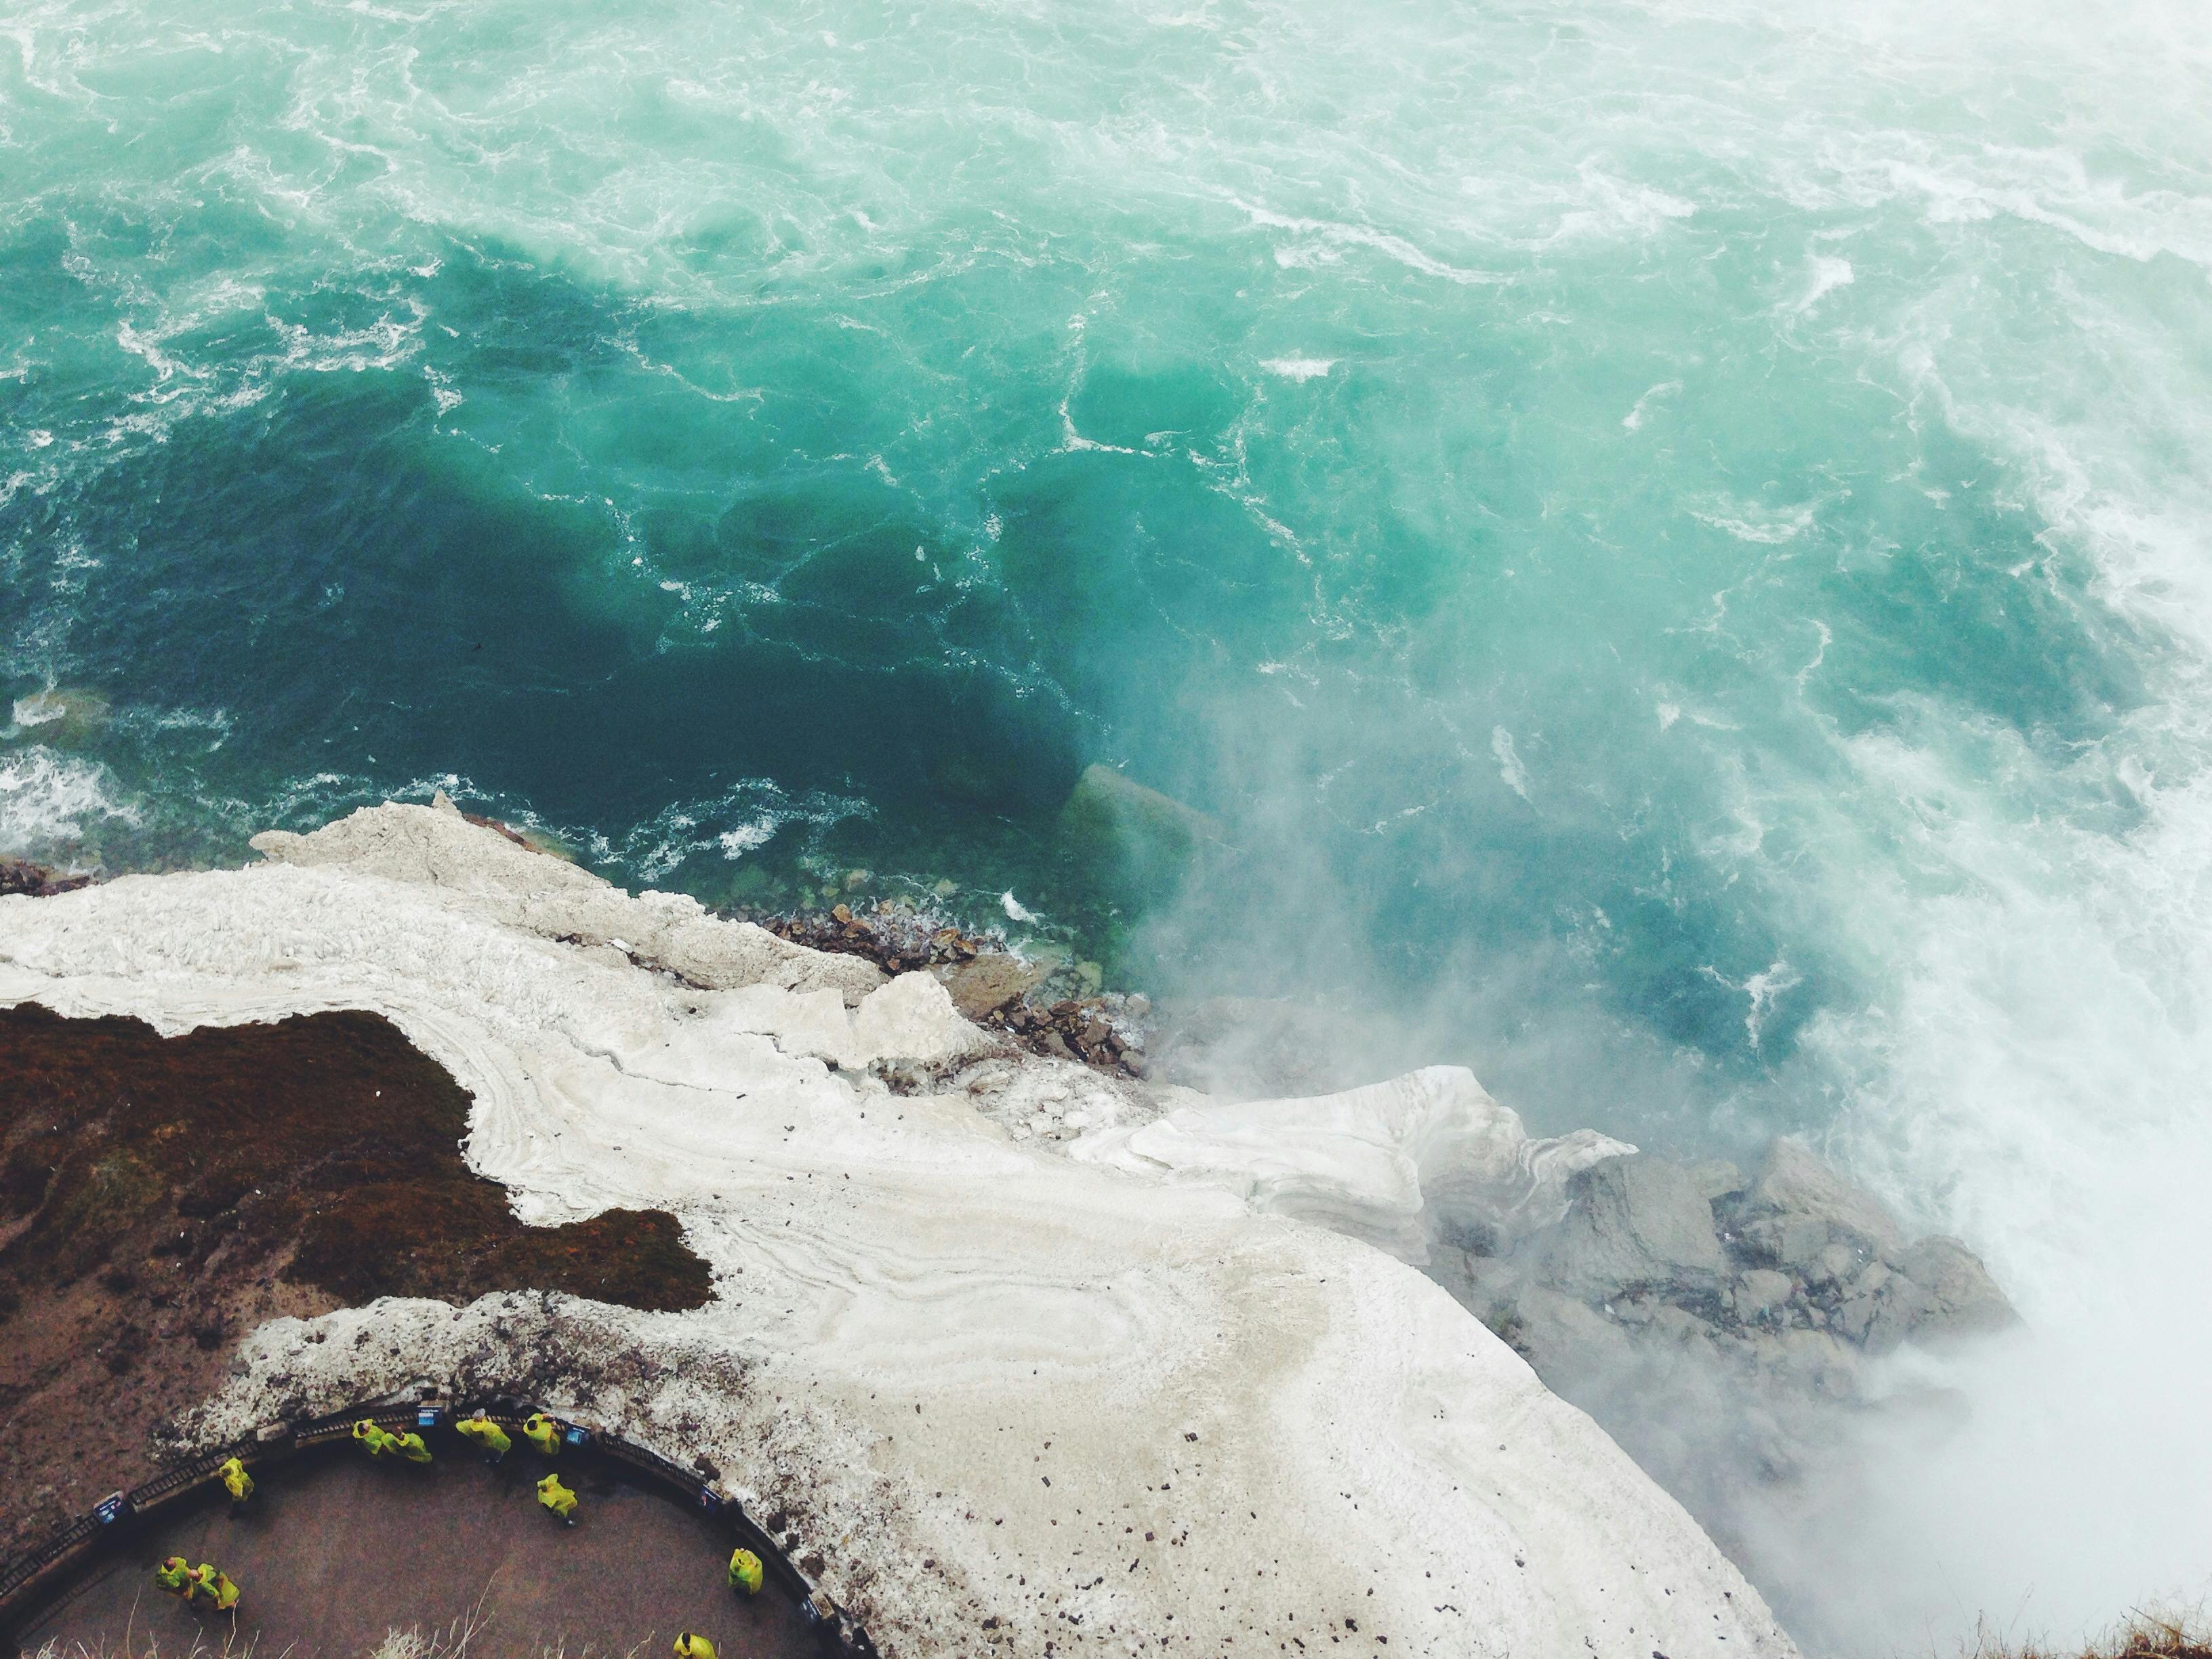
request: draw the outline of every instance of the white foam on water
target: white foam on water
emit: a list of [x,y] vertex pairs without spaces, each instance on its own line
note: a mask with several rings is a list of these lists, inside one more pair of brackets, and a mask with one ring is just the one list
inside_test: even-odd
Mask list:
[[1806,290],[1796,302],[1793,309],[1801,313],[1809,311],[1828,295],[1856,281],[1854,268],[1848,259],[1830,256],[1815,256],[1811,261],[1811,273]]
[[789,825],[819,830],[850,817],[866,815],[870,809],[861,800],[818,791],[792,794],[769,779],[740,779],[717,796],[672,803],[617,840],[602,835],[550,826],[561,838],[584,847],[595,864],[623,869],[647,883],[665,881],[693,857],[706,855],[732,861],[766,845]]
[[[2170,340],[2083,296],[2070,323],[2100,344],[2097,364],[2021,357],[1976,322],[1972,293],[1937,289],[1898,338],[1900,363],[1937,419],[2001,461],[2053,548],[2094,571],[2082,623],[2143,677],[2132,708],[2083,740],[1961,712],[1935,694],[1894,701],[1878,726],[1828,732],[1832,764],[1816,776],[1740,781],[1734,817],[1784,829],[1788,886],[1799,927],[1863,974],[1872,994],[1816,1016],[1784,1082],[1790,1091],[1838,1103],[1832,1151],[1919,1225],[1958,1233],[1984,1254],[2028,1322],[2012,1341],[1899,1368],[1899,1387],[1951,1389],[1967,1410],[1951,1431],[1875,1436],[1861,1491],[1780,1547],[1828,1595],[1825,1616],[1853,1650],[1942,1645],[1984,1617],[2005,1635],[2070,1643],[2139,1607],[2195,1605],[2212,1589],[2212,1422],[2201,1386],[2212,1358],[2212,605],[2202,552],[2212,533],[2212,489],[2175,459],[2212,444],[2212,388],[2173,362]],[[1747,873],[1765,856],[1757,842],[1742,848]]]
[[1687,508],[1692,517],[1738,540],[1759,544],[1775,545],[1794,540],[1811,527],[1815,515],[1814,507],[1776,507],[1723,497]]
[[135,824],[141,820],[138,809],[118,794],[105,767],[35,744],[0,755],[0,853],[40,860],[70,855],[81,848],[88,831],[101,823]]
[[760,817],[723,832],[717,839],[726,858],[735,860],[744,854],[766,845],[775,835],[780,824],[773,815],[764,814]]
[[17,727],[27,729],[61,720],[67,716],[67,704],[49,690],[13,701],[11,710],[12,721]]
[[1493,727],[1491,736],[1491,750],[1497,763],[1500,778],[1513,793],[1525,801],[1529,799],[1528,773],[1519,754],[1512,734],[1503,726]]
[[1647,389],[1621,421],[1622,428],[1631,431],[1641,429],[1650,408],[1655,399],[1681,392],[1684,385],[1678,380],[1656,384]]
[[1845,1100],[1838,1150],[1917,1221],[1971,1238],[2019,1303],[2028,1328],[2017,1340],[1934,1363],[1917,1379],[1960,1390],[1971,1410],[1957,1433],[1879,1443],[1867,1495],[1850,1523],[1822,1532],[1832,1571],[1866,1599],[1858,1616],[1896,1641],[1925,1640],[1985,1613],[2015,1633],[2056,1632],[2062,1640],[2105,1625],[2131,1606],[2199,1599],[2212,1585],[2212,1423],[2201,1384],[2212,1364],[2212,1121],[2204,1107],[2212,1055],[2212,774],[2144,794],[2145,822],[2122,836],[2027,814],[2017,791],[2041,766],[2017,748],[1995,778],[1909,743],[1865,738],[1850,745],[1861,777],[1905,805],[1919,827],[1918,874],[1943,873],[1935,889],[1862,866],[1850,897],[1862,942],[1901,964],[1895,991],[1864,1010],[1820,1016],[1805,1042],[1807,1066]]

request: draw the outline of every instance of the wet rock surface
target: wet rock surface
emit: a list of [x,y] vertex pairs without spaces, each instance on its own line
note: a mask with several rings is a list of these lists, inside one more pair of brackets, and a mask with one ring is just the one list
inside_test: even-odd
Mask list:
[[87,875],[67,876],[57,874],[46,867],[15,858],[0,854],[0,896],[18,895],[33,897],[52,896],[93,884],[94,877]]
[[[1641,1153],[1600,1163],[1572,1177],[1566,1215],[1504,1251],[1436,1249],[1427,1271],[1526,1358],[1552,1389],[1592,1414],[1740,1560],[1756,1557],[1761,1516],[1817,1498],[1826,1458],[1853,1427],[1884,1419],[1943,1417],[1957,1406],[1923,1387],[1884,1380],[1875,1368],[1905,1346],[1936,1352],[2003,1331],[2019,1317],[1986,1268],[1959,1239],[1935,1235],[1912,1242],[1878,1200],[1827,1166],[1801,1140],[1778,1139],[1749,1179],[1725,1164],[1686,1165]],[[1483,1239],[1479,1215],[1443,1227],[1447,1238]]]
[[1182,881],[1203,849],[1221,845],[1222,827],[1212,818],[1103,764],[1093,763],[1085,769],[1060,809],[1060,834],[1080,860],[1117,891],[1139,901],[1169,894]]
[[[442,810],[386,805],[303,836],[258,836],[268,864],[0,904],[0,994],[183,1029],[222,1018],[375,1007],[474,1097],[468,1157],[532,1221],[583,1220],[619,1206],[673,1212],[715,1275],[709,1304],[673,1316],[566,1297],[494,1296],[465,1308],[401,1298],[259,1326],[237,1347],[238,1370],[178,1443],[206,1445],[301,1409],[492,1374],[684,1463],[704,1457],[861,1620],[889,1654],[967,1651],[980,1627],[1028,1655],[1106,1631],[1110,1646],[1314,1647],[1324,1635],[1409,1653],[1589,1651],[1607,1659],[1791,1654],[1757,1592],[1585,1413],[1568,1408],[1406,1261],[1255,1208],[1309,1215],[1330,1193],[1417,1229],[1431,1192],[1490,1199],[1540,1231],[1566,1211],[1565,1169],[1485,1103],[1470,1073],[1440,1115],[1433,1077],[1355,1100],[1285,1102],[1304,1129],[1291,1156],[1242,1154],[1267,1102],[1223,1113],[1091,1064],[1037,1059],[966,1024],[937,975],[811,952],[667,895],[629,896]],[[1093,1110],[1139,1111],[1147,1091],[1176,1122],[1153,1180],[1018,1146],[1001,1119],[1024,1103],[1061,1134]],[[888,1060],[939,1067],[959,1057],[979,1081],[901,1092],[875,1069]],[[145,1401],[112,1413],[135,1429]]]
[[1657,1158],[1632,1157],[1610,1159],[1577,1175],[1571,1184],[1571,1207],[1565,1219],[1546,1231],[1529,1260],[1538,1276],[1552,1287],[1591,1303],[1604,1303],[1627,1291],[1663,1286],[1702,1297],[1717,1289],[1727,1267],[1717,1233],[1711,1204],[1689,1170]]
[[[1717,1166],[1686,1166],[1643,1153],[1606,1160],[1573,1176],[1567,1213],[1498,1258],[1465,1249],[1443,1255],[1455,1291],[1492,1325],[1514,1324],[1532,1358],[1542,1357],[1552,1297],[1578,1302],[1632,1331],[1658,1330],[1689,1340],[1727,1340],[1761,1363],[1772,1364],[1792,1330],[1820,1339],[1799,1351],[1888,1352],[1908,1340],[1928,1346],[2003,1330],[2019,1317],[1984,1267],[1958,1239],[1934,1235],[1907,1244],[1902,1229],[1871,1194],[1845,1181],[1794,1138],[1778,1139],[1751,1182],[1709,1197]],[[1458,1224],[1456,1237],[1483,1237],[1479,1219]]]
[[1847,1260],[1863,1263],[1881,1254],[1901,1249],[1904,1241],[1899,1226],[1872,1195],[1844,1181],[1798,1140],[1778,1139],[1748,1188],[1729,1208],[1728,1214],[1741,1255],[1824,1283],[1832,1282]]
[[1134,1079],[1148,1076],[1152,1006],[1146,997],[1101,991],[1097,963],[1023,956],[1000,939],[944,926],[908,905],[884,902],[870,908],[839,902],[824,914],[760,918],[758,924],[781,939],[817,951],[863,957],[891,975],[925,970],[944,984],[961,1014],[1024,1050]]

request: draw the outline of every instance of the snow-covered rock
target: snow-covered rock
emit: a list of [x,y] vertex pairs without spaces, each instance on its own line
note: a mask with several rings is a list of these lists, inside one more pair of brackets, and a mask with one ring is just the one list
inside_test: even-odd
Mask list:
[[1193,1101],[1147,1124],[1100,1130],[1076,1143],[1072,1153],[1079,1159],[1142,1173],[1197,1181],[1235,1190],[1259,1209],[1298,1218],[1365,1239],[1411,1264],[1425,1264],[1431,1230],[1459,1215],[1479,1217],[1486,1231],[1509,1238],[1555,1221],[1566,1206],[1567,1182],[1577,1171],[1636,1149],[1588,1130],[1554,1139],[1529,1138],[1517,1115],[1492,1099],[1464,1067],[1435,1066],[1373,1085],[1308,1098],[1224,1103],[1176,1091]]
[[271,862],[377,876],[468,899],[483,915],[546,938],[605,945],[706,988],[767,983],[796,990],[832,988],[851,1006],[885,981],[881,970],[859,957],[821,953],[789,944],[753,924],[715,919],[690,896],[648,891],[634,896],[565,860],[526,852],[509,841],[505,856],[487,857],[485,829],[467,820],[444,796],[430,809],[366,808],[307,836],[270,830],[254,836],[251,844]]

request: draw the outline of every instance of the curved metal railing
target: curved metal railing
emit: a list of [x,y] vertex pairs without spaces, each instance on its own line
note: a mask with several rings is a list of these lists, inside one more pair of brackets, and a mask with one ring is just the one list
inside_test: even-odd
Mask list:
[[[0,1565],[0,1634],[12,1638],[110,1547],[169,1507],[204,1492],[226,1460],[236,1455],[250,1470],[271,1468],[315,1450],[350,1444],[353,1424],[365,1419],[384,1428],[439,1429],[478,1409],[518,1437],[521,1421],[538,1408],[506,1397],[480,1401],[380,1401],[298,1424],[277,1424],[167,1471],[129,1492],[112,1494],[91,1512],[66,1524],[40,1546]],[[548,1412],[563,1432],[564,1450],[597,1457],[646,1486],[657,1486],[728,1528],[736,1544],[759,1554],[769,1575],[793,1595],[828,1648],[873,1659],[876,1650],[864,1630],[801,1571],[775,1540],[733,1499],[725,1498],[693,1470],[681,1468],[644,1447]]]

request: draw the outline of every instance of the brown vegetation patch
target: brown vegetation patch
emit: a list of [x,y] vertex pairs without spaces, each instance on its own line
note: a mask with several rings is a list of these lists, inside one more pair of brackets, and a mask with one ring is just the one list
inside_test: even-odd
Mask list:
[[710,1295],[710,1273],[665,1212],[615,1211],[563,1227],[528,1227],[514,1217],[504,1188],[469,1170],[459,1153],[471,1100],[453,1079],[380,1016],[332,1012],[166,1038],[135,1018],[74,1020],[27,1005],[0,1011],[0,1412],[18,1425],[0,1440],[0,1484],[24,1530],[84,1508],[103,1491],[143,1478],[147,1432],[155,1419],[210,1393],[230,1340],[263,1319],[403,1294],[462,1302],[495,1290],[550,1289],[658,1311],[700,1306]]
[[2076,1653],[2034,1640],[2021,1642],[2002,1639],[1985,1629],[1965,1651],[1968,1659],[2212,1659],[2212,1627],[2199,1611],[2183,1614],[2136,1613],[2101,1639]]

